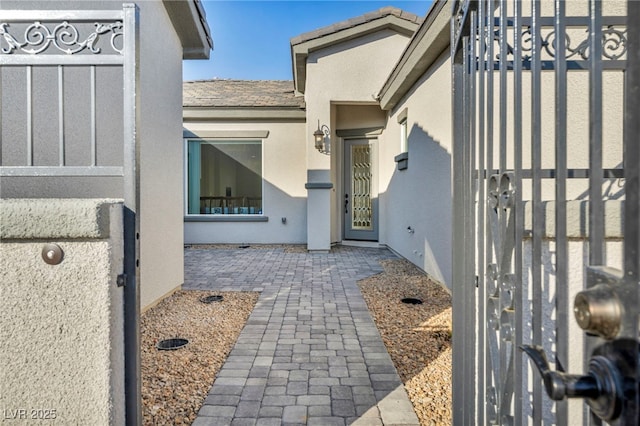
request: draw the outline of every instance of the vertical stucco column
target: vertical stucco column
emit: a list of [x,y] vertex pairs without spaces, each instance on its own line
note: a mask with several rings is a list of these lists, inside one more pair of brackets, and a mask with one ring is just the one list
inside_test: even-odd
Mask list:
[[331,244],[331,231],[330,227],[331,223],[331,197],[331,191],[334,185],[330,182],[307,182],[305,186],[308,192],[307,211],[307,249],[310,251],[329,251]]
[[317,130],[318,124],[329,126],[331,123],[330,104],[323,99],[307,105],[307,182],[304,186],[307,190],[307,250],[312,251],[329,251],[331,246],[331,198],[333,186],[331,178],[331,152],[333,135],[325,136],[326,152],[321,152],[315,149],[315,143],[313,132]]
[[123,204],[111,200],[71,199],[0,200],[0,324],[0,406],[3,410],[3,420],[11,424],[45,424],[120,425],[125,423],[124,396],[123,289],[117,285],[117,276],[123,272]]

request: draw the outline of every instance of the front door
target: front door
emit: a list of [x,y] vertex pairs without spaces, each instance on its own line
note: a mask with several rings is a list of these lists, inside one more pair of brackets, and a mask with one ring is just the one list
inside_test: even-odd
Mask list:
[[344,214],[344,239],[351,240],[378,241],[378,203],[377,186],[375,177],[376,139],[354,139],[345,141],[344,145],[345,153],[345,173],[343,208]]

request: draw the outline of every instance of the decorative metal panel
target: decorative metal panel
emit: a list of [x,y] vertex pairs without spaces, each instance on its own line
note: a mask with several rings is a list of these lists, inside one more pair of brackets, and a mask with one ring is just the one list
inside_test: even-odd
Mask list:
[[[138,10],[134,3],[124,3],[120,10],[0,10],[0,93],[11,92],[13,96],[4,98],[0,115],[0,175],[4,187],[11,186],[16,192],[8,196],[53,198],[64,197],[122,198],[124,202],[124,270],[118,279],[126,283],[123,292],[124,303],[125,357],[125,396],[127,424],[141,424],[140,374],[139,365],[139,246],[140,231],[138,211],[139,191],[139,164],[137,138],[138,83],[139,79]],[[40,194],[24,193],[35,188]]]
[[59,23],[44,23],[37,21],[27,24],[22,34],[13,34],[11,24],[4,22],[0,22],[0,51],[4,54],[22,53],[29,54],[41,54],[51,48],[68,55],[76,54],[85,51],[95,54],[101,54],[103,49],[100,45],[101,38],[107,38],[110,48],[122,55],[122,48],[123,24],[121,20],[106,24],[96,22],[91,30],[85,31],[86,35],[80,36],[81,32],[78,28],[79,24],[71,24],[66,20]]
[[[125,85],[134,78],[131,65],[135,52],[126,51],[125,34],[134,32],[133,28],[126,28],[125,21],[132,8],[126,6],[123,10],[103,11],[21,11],[3,10],[0,16],[0,66],[7,69],[2,85],[12,86],[15,106],[25,102],[24,112],[17,107],[2,125],[4,138],[23,141],[24,145],[13,150],[21,153],[22,161],[7,155],[0,161],[0,177],[30,177],[47,176],[70,177],[93,176],[104,178],[123,177],[126,173],[116,147],[123,146],[122,152],[127,150],[120,137],[125,131],[110,124],[111,132],[102,134],[104,141],[100,143],[99,130],[101,115],[117,114],[123,107],[122,92],[105,94],[105,88],[110,82],[100,75],[108,75],[110,79],[115,77],[114,72],[119,73],[119,86]],[[56,129],[46,140],[41,135],[51,131],[42,129]],[[127,126],[128,112],[123,111],[123,125]],[[51,116],[43,117],[42,109],[48,110]],[[83,115],[76,113],[81,107]]]
[[[458,1],[452,5],[451,43],[454,119],[454,263],[453,280],[454,324],[454,405],[465,408],[454,412],[454,424],[599,424],[597,418],[617,424],[638,424],[638,318],[640,314],[638,299],[638,203],[620,202],[637,190],[638,162],[637,132],[628,130],[640,122],[640,58],[635,71],[629,63],[640,50],[632,50],[632,42],[640,43],[640,30],[634,40],[623,8],[610,8],[603,14],[604,1],[586,0],[581,2],[500,0]],[[623,244],[626,274],[607,265],[609,249],[616,260],[614,238],[608,234],[611,220],[605,216],[605,202],[627,209]],[[621,135],[611,130],[621,116],[626,105],[624,166]],[[584,228],[579,237],[570,230],[578,216]],[[569,208],[579,201],[586,208],[579,214]],[[578,328],[586,331],[580,345],[569,342],[582,332]],[[568,398],[585,398],[586,404],[568,404]],[[631,23],[640,17],[640,6],[635,8]],[[582,138],[570,133],[586,129]],[[612,152],[620,152],[614,165]]]
[[351,182],[352,204],[351,227],[355,230],[369,230],[373,229],[372,201],[372,181],[371,183],[372,174],[371,149],[369,145],[352,145],[351,150]]

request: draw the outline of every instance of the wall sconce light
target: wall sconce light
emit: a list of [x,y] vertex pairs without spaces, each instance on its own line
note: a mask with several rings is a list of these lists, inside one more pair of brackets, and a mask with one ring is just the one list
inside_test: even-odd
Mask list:
[[319,119],[318,121],[318,128],[313,134],[315,142],[315,147],[319,152],[324,153],[329,153],[327,147],[324,141],[329,138],[330,134],[330,129],[325,125],[320,126]]

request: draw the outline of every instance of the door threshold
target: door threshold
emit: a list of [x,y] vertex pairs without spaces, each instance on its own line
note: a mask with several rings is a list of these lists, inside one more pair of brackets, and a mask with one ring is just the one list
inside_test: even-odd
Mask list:
[[370,241],[348,240],[343,240],[338,244],[345,246],[359,247],[370,248],[380,248],[385,246],[381,245],[378,241]]

